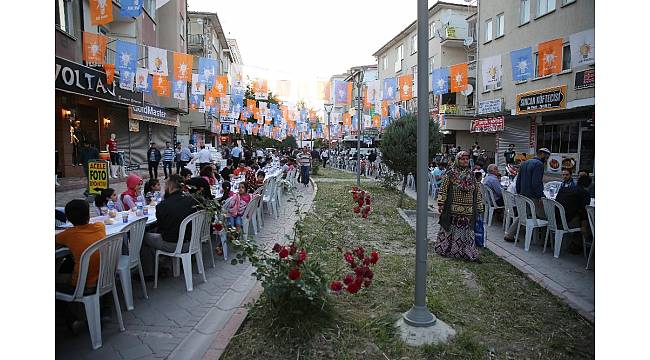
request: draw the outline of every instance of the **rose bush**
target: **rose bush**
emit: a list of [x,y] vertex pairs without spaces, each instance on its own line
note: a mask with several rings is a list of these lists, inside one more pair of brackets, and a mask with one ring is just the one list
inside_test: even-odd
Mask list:
[[353,209],[354,214],[360,214],[365,220],[368,216],[372,210],[371,206],[372,202],[371,194],[370,193],[359,188],[355,186],[350,192],[351,192],[353,199],[357,205]]
[[355,294],[360,291],[363,287],[368,288],[372,283],[374,276],[374,271],[370,268],[379,262],[379,254],[375,251],[371,251],[370,256],[366,256],[366,252],[363,247],[359,247],[351,251],[348,251],[343,254],[343,259],[354,272],[346,274],[342,281],[337,279],[331,282],[329,287],[333,292],[338,293],[345,289],[349,294]]

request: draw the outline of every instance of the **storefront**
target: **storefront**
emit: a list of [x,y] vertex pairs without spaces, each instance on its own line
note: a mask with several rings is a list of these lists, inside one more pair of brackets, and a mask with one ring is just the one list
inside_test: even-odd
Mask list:
[[165,146],[165,142],[169,141],[173,145],[176,141],[176,130],[180,123],[180,116],[178,112],[170,109],[162,108],[148,103],[143,106],[133,106],[128,108],[129,128],[123,129],[122,133],[118,134],[118,139],[122,138],[126,139],[126,163],[135,167],[146,163],[146,157],[150,142],[154,142],[157,148],[162,151]]
[[[80,157],[84,141],[99,151],[106,150],[106,142],[110,137],[110,133],[117,133],[119,129],[128,127],[128,106],[141,106],[143,101],[141,93],[120,89],[118,85],[119,79],[116,75],[112,84],[107,84],[105,73],[94,69],[59,57],[55,57],[55,144],[56,162],[55,166],[57,174],[62,177],[71,176],[84,176]],[[126,140],[118,138],[118,146],[123,147]]]

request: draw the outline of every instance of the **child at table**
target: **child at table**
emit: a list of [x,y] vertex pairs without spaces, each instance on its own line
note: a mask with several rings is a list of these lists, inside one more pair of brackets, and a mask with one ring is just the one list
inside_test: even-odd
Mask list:
[[101,209],[101,207],[106,207],[109,200],[113,202],[115,210],[120,211],[124,211],[123,205],[122,205],[121,201],[118,201],[118,197],[116,191],[112,188],[106,188],[108,189],[103,189],[99,195],[95,197],[95,205],[97,209]]
[[218,199],[221,204],[224,204],[230,197],[234,195],[234,192],[231,191],[231,183],[228,181],[224,181],[221,186],[222,186],[222,196]]
[[127,188],[121,195],[124,210],[129,210],[136,207],[135,203],[138,197],[141,193],[143,182],[141,177],[134,174],[130,174],[127,178],[126,182]]
[[[98,222],[93,224],[89,224],[90,215],[88,202],[86,200],[76,199],[67,203],[65,207],[65,214],[67,218],[74,226],[61,232],[55,236],[55,244],[62,245],[68,247],[72,255],[72,260],[73,266],[63,264],[58,274],[56,274],[55,286],[57,291],[72,294],[76,288],[80,270],[79,263],[82,253],[89,247],[106,236],[106,230],[103,222]],[[85,293],[94,292],[97,284],[99,273],[99,264],[100,260],[99,251],[91,256],[89,263],[85,286]],[[70,311],[67,315],[68,325],[77,328],[76,322],[80,320],[83,315],[79,316],[76,311]]]
[[145,201],[146,205],[150,205],[154,202],[156,197],[156,193],[160,194],[161,187],[160,183],[158,179],[149,179],[145,185],[144,187]]
[[228,213],[229,214],[228,221],[230,227],[236,227],[238,231],[241,229],[242,221],[242,217],[247,206],[253,198],[251,194],[248,193],[248,185],[244,182],[239,184],[238,192],[228,199],[227,203]]

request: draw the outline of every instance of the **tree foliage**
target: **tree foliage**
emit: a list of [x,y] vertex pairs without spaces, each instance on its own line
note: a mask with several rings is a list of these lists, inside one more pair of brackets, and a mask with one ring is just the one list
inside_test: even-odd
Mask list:
[[288,136],[284,139],[283,139],[280,146],[281,148],[282,149],[290,147],[296,149],[298,146],[296,139],[292,136]]

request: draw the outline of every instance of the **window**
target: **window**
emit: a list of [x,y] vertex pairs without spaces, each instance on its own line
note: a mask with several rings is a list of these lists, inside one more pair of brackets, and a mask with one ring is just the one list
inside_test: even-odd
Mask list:
[[563,46],[562,57],[562,71],[569,70],[570,70],[571,64],[571,57],[570,44],[566,42]]
[[387,68],[387,58],[388,57],[384,56],[382,62],[383,60],[383,70],[386,70]]
[[72,7],[71,0],[57,0],[56,5],[56,25],[59,29],[64,31],[73,36],[73,30]]
[[395,72],[397,72],[401,71],[402,67],[403,53],[403,45],[401,45],[396,48],[397,56],[397,58],[395,64]]
[[155,22],[156,18],[156,0],[144,0],[143,7],[145,10]]
[[505,27],[504,22],[505,18],[504,17],[504,13],[502,13],[496,16],[496,36],[497,38],[504,35],[505,33]]
[[564,6],[575,2],[577,0],[561,0],[561,5]]
[[411,54],[413,54],[417,52],[417,34],[411,37]]
[[179,16],[179,33],[181,38],[183,39],[185,36],[185,21],[183,17],[181,16]]
[[472,38],[472,39],[476,39],[476,22],[471,22],[469,23],[468,24],[468,36]]
[[539,76],[538,68],[539,54],[540,53],[536,52],[533,54],[534,70],[534,78],[538,78]]
[[412,88],[413,91],[412,92],[414,97],[417,96],[417,65],[411,68],[412,70],[413,79]]
[[488,19],[485,23],[485,41],[483,42],[488,42],[492,40],[492,19]]
[[429,24],[429,39],[431,39],[435,37],[436,33],[436,27],[435,22],[433,22]]
[[530,20],[530,1],[532,0],[521,0],[520,5],[520,24],[524,24],[529,22]]
[[570,124],[540,125],[537,131],[537,147],[545,147],[554,153],[577,153],[578,147],[578,142],[579,124],[572,123]]
[[548,13],[555,10],[555,6],[556,0],[537,0],[537,17],[539,17]]

